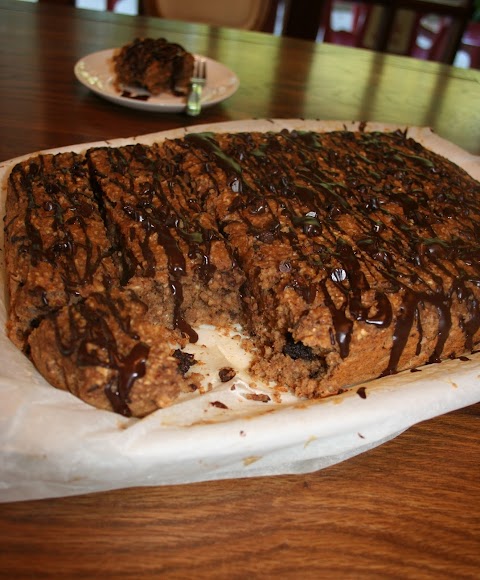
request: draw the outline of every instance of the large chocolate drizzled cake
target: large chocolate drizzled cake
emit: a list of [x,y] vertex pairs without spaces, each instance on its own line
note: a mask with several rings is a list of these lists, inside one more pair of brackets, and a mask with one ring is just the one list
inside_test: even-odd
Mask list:
[[9,179],[5,233],[10,304],[8,334],[53,385],[67,389],[89,403],[127,415],[143,416],[174,401],[182,393],[198,387],[190,371],[201,372],[195,360],[182,349],[197,338],[195,327],[205,322],[228,328],[240,323],[251,340],[253,377],[291,388],[298,396],[321,397],[335,394],[357,383],[471,351],[480,338],[480,184],[448,160],[428,150],[399,131],[391,133],[338,131],[327,133],[286,131],[261,133],[194,133],[158,144],[91,148],[84,154],[39,155],[16,165]]

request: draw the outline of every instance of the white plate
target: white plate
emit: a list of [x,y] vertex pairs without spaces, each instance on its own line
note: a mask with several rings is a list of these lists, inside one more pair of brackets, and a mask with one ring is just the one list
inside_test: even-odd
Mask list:
[[[237,342],[204,328],[196,345],[201,358],[211,370],[212,390],[202,395],[195,393],[171,406],[157,411],[143,419],[127,418],[91,407],[69,393],[52,388],[39,374],[27,359],[8,339],[4,331],[6,315],[4,267],[0,267],[0,502],[73,495],[125,487],[176,484],[207,480],[308,472],[327,467],[382,444],[416,423],[480,401],[480,354],[427,366],[417,373],[406,372],[369,382],[363,396],[354,388],[340,395],[320,400],[301,400],[289,393],[268,400],[254,395],[272,395],[270,387],[249,381],[247,361]],[[166,132],[109,141],[63,147],[49,152],[73,151],[80,152],[91,146],[116,146],[139,143],[149,144],[195,132],[277,131],[287,129],[326,131],[340,129],[358,129],[358,123],[293,120],[253,120],[193,126]],[[437,137],[430,129],[410,128],[408,134],[427,147],[449,158],[480,180],[480,159]],[[6,180],[18,158],[0,164],[0,219],[4,214]],[[217,370],[226,365],[238,371],[233,383],[220,383]],[[369,123],[364,130],[392,130],[397,127]]]
[[[127,107],[141,110],[163,112],[181,112],[185,109],[186,97],[181,97],[166,93],[154,96],[142,89],[125,86],[123,90],[133,96],[126,96],[115,86],[113,70],[111,60],[116,49],[107,49],[84,57],[77,62],[74,68],[75,77],[85,86],[98,95],[114,103]],[[231,70],[222,64],[207,57],[194,56],[203,59],[207,62],[207,82],[202,95],[202,106],[207,107],[218,103],[233,95],[239,86],[239,79]]]

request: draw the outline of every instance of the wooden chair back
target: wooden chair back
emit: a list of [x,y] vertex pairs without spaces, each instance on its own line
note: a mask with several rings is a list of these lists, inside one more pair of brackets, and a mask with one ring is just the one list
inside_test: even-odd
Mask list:
[[206,23],[211,25],[224,26],[243,29],[273,32],[278,8],[279,0],[236,0],[232,1],[220,0],[140,0],[140,13],[150,16],[155,16],[170,19]]

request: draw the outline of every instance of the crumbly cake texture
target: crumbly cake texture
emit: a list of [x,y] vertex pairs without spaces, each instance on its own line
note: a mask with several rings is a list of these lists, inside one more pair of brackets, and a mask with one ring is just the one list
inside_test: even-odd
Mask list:
[[183,349],[197,338],[194,326],[204,323],[227,327],[240,323],[250,338],[253,352],[252,377],[292,389],[299,396],[312,398],[330,396],[360,382],[473,351],[480,338],[480,184],[459,167],[407,137],[405,132],[334,131],[329,133],[284,130],[280,132],[194,133],[157,144],[91,148],[84,154],[41,155],[18,164],[11,173],[8,187],[5,244],[10,304],[7,333],[54,386],[68,390],[94,406],[140,417],[172,403],[182,393],[199,388],[193,379],[202,370]]
[[165,92],[183,96],[187,93],[194,66],[194,56],[178,44],[169,42],[164,38],[137,38],[130,43],[120,48],[113,56],[113,64],[116,77],[116,84],[120,85],[145,88],[154,96]]
[[34,157],[14,168],[10,175],[6,205],[6,230],[8,237],[5,254],[9,300],[9,336],[16,345],[23,349],[28,334],[38,321],[51,312],[87,296],[94,291],[102,292],[118,275],[111,258],[111,251],[102,219],[92,190],[85,156],[72,153]]

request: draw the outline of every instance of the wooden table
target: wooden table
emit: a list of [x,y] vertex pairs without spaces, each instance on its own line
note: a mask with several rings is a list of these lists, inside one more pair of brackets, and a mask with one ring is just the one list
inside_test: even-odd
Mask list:
[[[0,504],[0,578],[135,578],[350,578],[478,578],[480,574],[480,404],[417,425],[385,445],[318,473],[126,490],[60,499]],[[370,120],[432,126],[438,133],[475,154],[480,154],[480,72],[408,59],[266,35],[51,6],[0,0],[0,161],[40,149],[157,131],[196,123],[268,117],[292,117]],[[93,95],[76,81],[72,71],[75,61],[90,52],[123,44],[138,35],[161,35],[220,61],[236,71],[242,83],[238,92],[224,103],[205,110],[200,118],[192,119],[180,114],[153,114],[121,108]]]

